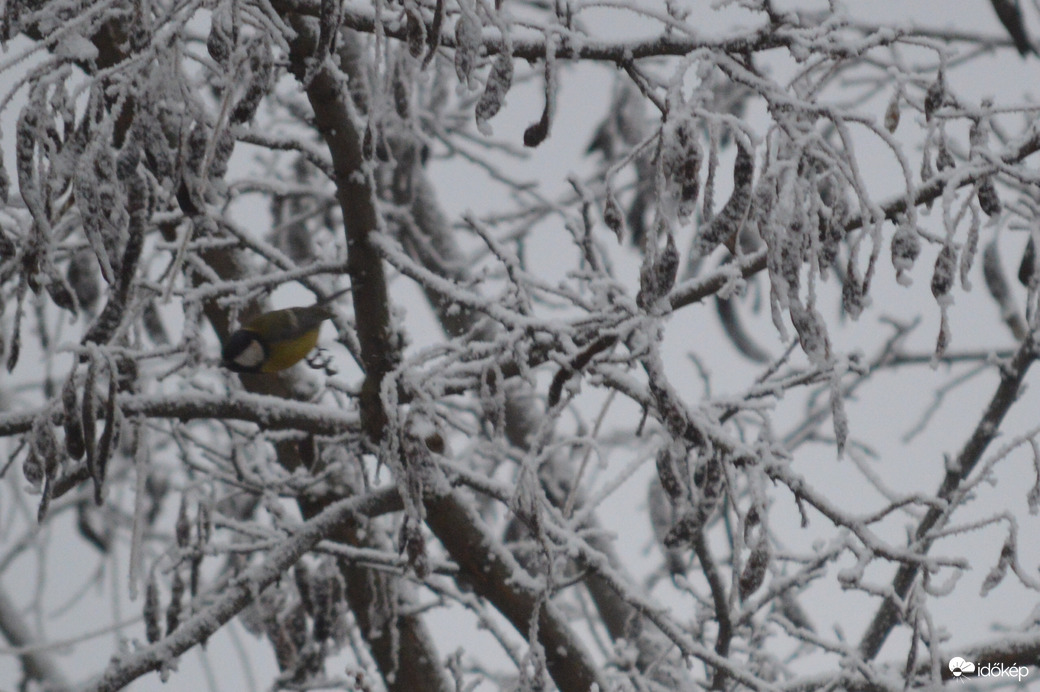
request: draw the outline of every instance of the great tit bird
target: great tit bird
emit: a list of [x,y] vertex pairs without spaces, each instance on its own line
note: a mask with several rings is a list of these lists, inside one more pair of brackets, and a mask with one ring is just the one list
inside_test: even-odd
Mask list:
[[224,344],[222,352],[223,365],[230,370],[241,373],[273,373],[287,369],[301,360],[316,346],[322,323],[334,315],[328,304],[350,289],[336,293],[310,306],[282,309],[263,313],[250,321],[232,334]]

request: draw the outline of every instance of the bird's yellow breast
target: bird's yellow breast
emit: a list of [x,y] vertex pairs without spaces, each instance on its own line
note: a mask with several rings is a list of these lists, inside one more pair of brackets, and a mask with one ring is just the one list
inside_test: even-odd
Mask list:
[[261,366],[260,371],[266,373],[277,372],[288,368],[300,361],[316,346],[320,332],[320,325],[306,332],[294,339],[273,342],[268,344],[269,359]]

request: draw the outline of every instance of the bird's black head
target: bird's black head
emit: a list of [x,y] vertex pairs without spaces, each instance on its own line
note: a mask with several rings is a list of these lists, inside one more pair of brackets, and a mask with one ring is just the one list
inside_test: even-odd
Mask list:
[[224,345],[222,353],[223,366],[232,371],[243,373],[255,373],[260,371],[268,356],[267,350],[256,332],[244,329],[240,329],[232,334]]

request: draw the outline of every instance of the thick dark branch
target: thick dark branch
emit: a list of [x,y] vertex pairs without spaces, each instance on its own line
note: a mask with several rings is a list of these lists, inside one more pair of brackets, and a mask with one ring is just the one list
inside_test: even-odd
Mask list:
[[600,690],[610,689],[594,661],[571,629],[566,617],[549,599],[549,595],[524,578],[525,570],[487,528],[474,509],[455,493],[434,491],[425,500],[427,512],[426,521],[479,595],[489,600],[521,634],[536,631],[545,656],[546,666],[556,686],[563,692],[588,692],[595,683]]
[[[568,545],[577,564],[597,577],[600,589],[609,589],[623,604],[615,608],[617,614],[641,615],[677,648],[683,657],[698,659],[718,670],[725,670],[728,678],[735,680],[749,690],[773,689],[739,663],[730,661],[692,638],[686,630],[674,621],[668,609],[655,605],[636,588],[632,586],[631,581],[611,564],[613,557],[598,548],[597,531],[590,531],[591,540],[573,535],[570,528],[563,528],[552,522],[544,522],[541,527],[555,543]],[[474,472],[455,466],[451,471],[456,480],[505,504],[510,503],[513,497],[512,488],[499,486]],[[622,633],[611,632],[612,636],[623,637]],[[688,689],[680,683],[676,689]],[[427,509],[432,507],[427,501]]]
[[[287,17],[297,33],[290,47],[290,69],[303,85],[314,114],[314,124],[327,144],[335,173],[336,193],[344,221],[348,256],[347,271],[350,277],[361,359],[365,374],[360,397],[361,425],[370,440],[377,444],[384,438],[387,417],[381,399],[381,382],[394,363],[389,297],[381,259],[370,239],[379,230],[374,194],[364,170],[362,139],[352,118],[350,96],[343,81],[330,68],[326,54],[316,54],[315,31],[306,18],[293,14]],[[449,683],[420,614],[411,613],[388,619],[379,618],[376,604],[383,603],[392,608],[399,599],[397,578],[340,561],[346,581],[348,602],[390,690],[449,690]],[[338,530],[337,539],[356,546],[368,540],[358,527],[345,522]],[[309,513],[318,508],[303,508]]]
[[[945,509],[930,508],[914,531],[914,545],[909,546],[922,556],[927,553],[933,541],[932,531],[942,526],[948,518],[948,511],[955,505],[960,486],[967,479],[998,432],[1005,416],[1018,398],[1026,373],[1037,357],[1037,344],[1030,337],[1019,348],[1011,362],[1001,369],[1001,380],[984,413],[968,441],[952,464],[948,464],[945,476],[937,493],[938,498],[952,504]],[[867,660],[874,659],[900,615],[901,605],[894,599],[889,598],[883,602],[859,644],[860,654]],[[898,599],[905,598],[921,569],[919,562],[904,562],[899,568],[891,586]]]
[[[348,258],[347,268],[350,279],[362,362],[365,372],[361,395],[361,413],[363,425],[370,439],[379,442],[387,418],[380,398],[380,385],[385,374],[391,369],[395,350],[392,345],[389,301],[382,261],[369,236],[379,231],[373,191],[363,169],[362,139],[352,119],[349,98],[343,83],[325,63],[326,55],[314,55],[315,46],[314,31],[301,16],[291,15],[290,20],[297,34],[290,51],[291,71],[303,83],[314,114],[314,125],[326,142],[333,162],[337,198],[344,220]],[[314,70],[313,61],[320,61],[321,67]]]
[[[586,577],[585,582],[606,630],[614,640],[634,638],[639,654],[636,664],[640,670],[682,685],[682,690],[693,686],[689,673],[683,665],[662,654],[668,643],[636,610],[618,596],[610,584],[597,573],[591,571]],[[411,211],[416,226],[410,231],[421,235],[421,242],[407,242],[408,248],[416,260],[430,272],[459,284],[469,281],[468,266],[436,198],[431,183],[416,161],[414,170],[407,171],[411,181]],[[529,387],[505,388],[506,401],[504,423],[506,438],[513,445],[526,451],[531,447],[530,431],[541,425],[542,409],[531,400]],[[450,294],[439,292],[426,283],[419,282],[435,310],[446,333],[452,337],[479,327],[480,312],[474,309],[462,309]],[[606,556],[613,570],[623,571],[622,562],[592,513],[581,510],[586,517],[583,523],[589,543]],[[594,355],[616,341],[616,337],[600,338],[556,377],[561,380],[585,367]],[[558,506],[563,506],[564,498],[560,493],[548,492],[549,499]],[[404,205],[410,201],[403,195],[394,201]],[[400,152],[394,156],[400,163],[408,158]],[[581,507],[584,501],[579,494],[575,507]],[[399,400],[405,400],[408,393],[400,391]]]

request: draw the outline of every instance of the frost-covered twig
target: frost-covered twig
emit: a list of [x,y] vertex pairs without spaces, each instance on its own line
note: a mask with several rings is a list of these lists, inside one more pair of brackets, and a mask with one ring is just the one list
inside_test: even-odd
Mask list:
[[84,689],[90,692],[115,692],[148,672],[158,671],[173,665],[181,654],[202,642],[246,607],[267,587],[283,577],[285,571],[353,514],[362,513],[368,505],[390,489],[341,500],[330,505],[315,517],[304,524],[278,547],[270,551],[263,562],[237,575],[215,599],[213,603],[201,609],[158,643],[114,660],[100,677]]
[[[1037,356],[1037,345],[1032,337],[1025,340],[1012,359],[1001,370],[1001,380],[973,432],[955,459],[950,462],[936,495],[939,499],[950,500],[975,468],[989,444],[998,433],[1005,416],[1018,398],[1025,376]],[[860,653],[868,660],[875,657],[898,619],[899,605],[891,599],[884,599],[859,644]],[[931,508],[913,531],[913,549],[923,556],[931,546],[933,529],[940,528],[948,519],[947,510]],[[907,561],[899,567],[892,583],[892,589],[899,598],[904,598],[917,578],[921,568],[921,560]]]

